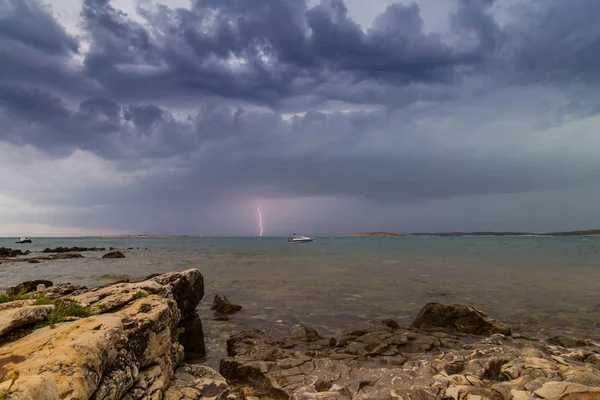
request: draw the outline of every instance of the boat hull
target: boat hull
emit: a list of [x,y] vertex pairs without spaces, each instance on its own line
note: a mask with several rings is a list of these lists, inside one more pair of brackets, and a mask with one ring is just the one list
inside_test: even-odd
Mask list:
[[32,243],[32,241],[30,240],[26,240],[22,241],[16,241],[15,243],[19,244],[26,243]]
[[304,243],[311,242],[315,239],[301,239],[297,240],[288,240],[288,243]]

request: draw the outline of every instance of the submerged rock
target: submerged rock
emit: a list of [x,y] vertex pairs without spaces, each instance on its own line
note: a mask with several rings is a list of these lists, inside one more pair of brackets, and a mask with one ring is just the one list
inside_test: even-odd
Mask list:
[[233,304],[222,294],[217,294],[214,298],[213,305],[212,303],[211,309],[215,311],[215,314],[220,315],[229,315],[241,311],[242,306]]
[[494,334],[510,335],[511,331],[509,327],[497,321],[491,319],[483,312],[471,306],[454,304],[450,305],[441,304],[441,303],[430,302],[423,307],[411,325],[412,328],[427,329],[441,329],[453,333],[459,333],[488,336]]
[[102,258],[125,258],[125,255],[119,251],[112,251],[110,252],[105,254]]

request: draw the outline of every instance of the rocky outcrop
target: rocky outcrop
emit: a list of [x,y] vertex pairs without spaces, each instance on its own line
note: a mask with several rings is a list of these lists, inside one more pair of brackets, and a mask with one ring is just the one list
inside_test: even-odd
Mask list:
[[0,257],[14,257],[31,254],[28,250],[24,252],[22,250],[18,249],[14,249],[2,247],[0,247]]
[[111,252],[104,254],[102,258],[125,258],[125,255],[119,251],[111,251]]
[[425,305],[411,325],[412,328],[444,330],[453,333],[460,333],[478,335],[488,335],[497,334],[510,335],[511,331],[509,327],[497,321],[491,319],[483,312],[471,306],[454,304],[450,305],[432,302]]
[[75,252],[96,251],[106,251],[106,248],[101,248],[93,247],[89,248],[85,247],[78,247],[74,246],[76,247],[58,247],[53,249],[49,248],[46,248],[41,252],[46,253],[60,253]]
[[223,294],[217,294],[214,298],[211,308],[215,313],[215,315],[219,316],[223,316],[233,314],[242,310],[242,306],[231,303]]
[[44,289],[53,286],[53,282],[48,280],[34,280],[30,281],[23,282],[15,286],[10,287],[6,290],[6,294],[10,296],[14,296],[20,294],[24,294],[32,292],[38,289],[39,285],[43,285]]
[[[234,336],[227,342],[228,357],[221,360],[220,371],[245,399],[277,400],[290,399],[383,400],[402,399],[425,400],[519,400],[550,399],[555,400],[600,399],[600,371],[595,361],[599,359],[600,348],[592,343],[574,350],[533,339],[496,334],[486,337],[429,329],[403,328],[390,319],[381,324],[349,333],[338,338],[323,338],[312,328],[303,328],[293,337],[275,340],[256,330],[250,330]],[[455,318],[464,318],[463,313],[458,313]]]
[[[226,398],[229,389],[223,377],[205,367],[182,365],[186,351],[179,340],[182,311],[189,312],[196,307],[201,298],[197,292],[203,293],[203,277],[196,269],[182,272],[161,275],[145,281],[130,283],[120,283],[92,289],[63,284],[50,287],[44,294],[37,292],[30,294],[37,299],[8,302],[0,305],[0,332],[18,331],[17,320],[30,325],[37,323],[41,325],[14,338],[4,338],[5,343],[0,347],[0,395],[10,387],[9,399],[125,399],[129,400],[148,399],[175,399]],[[62,302],[88,311],[88,317],[67,316],[52,324],[46,318],[54,308],[54,304],[32,305],[36,303],[57,303]],[[204,349],[203,336],[193,337],[199,342]],[[11,383],[18,372],[18,378]]]

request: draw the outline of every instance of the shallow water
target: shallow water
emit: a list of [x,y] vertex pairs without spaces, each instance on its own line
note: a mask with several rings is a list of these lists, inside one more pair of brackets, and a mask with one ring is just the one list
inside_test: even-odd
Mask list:
[[[370,320],[391,317],[407,324],[427,301],[470,304],[507,323],[516,331],[527,333],[572,331],[593,333],[598,330],[600,317],[600,237],[394,237],[390,238],[317,238],[315,242],[304,244],[287,244],[284,238],[171,238],[163,239],[35,238],[32,244],[16,245],[13,239],[0,239],[0,246],[40,251],[44,248],[61,246],[116,247],[126,255],[126,259],[101,259],[103,252],[84,252],[85,259],[44,261],[39,264],[11,263],[0,265],[0,288],[31,279],[43,279],[92,286],[116,280],[126,276],[139,277],[158,272],[198,268],[205,276],[206,294],[198,309],[204,320],[209,345],[219,346],[222,337],[251,326],[284,333],[295,325],[313,325],[323,334],[332,335],[364,324]],[[243,305],[243,311],[228,322],[211,321],[209,307],[214,293],[224,293],[232,302]]]

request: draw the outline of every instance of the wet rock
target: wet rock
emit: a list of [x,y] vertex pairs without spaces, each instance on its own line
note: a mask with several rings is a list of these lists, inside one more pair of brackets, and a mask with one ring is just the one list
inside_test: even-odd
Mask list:
[[462,334],[379,325],[367,329],[351,332],[335,340],[335,346],[331,346],[328,340],[309,341],[306,329],[289,338],[274,340],[261,331],[252,330],[232,336],[227,343],[229,357],[221,360],[220,371],[246,398],[271,399],[337,399],[370,400],[414,399],[449,400],[530,400],[537,398],[560,400],[590,399],[597,395],[596,384],[600,378],[600,373],[590,357],[566,348],[557,348],[548,343],[531,341],[526,338],[505,337],[501,340],[467,338]]
[[215,295],[211,309],[214,310],[215,314],[222,315],[229,315],[241,311],[242,306],[230,303],[226,297],[222,294]]
[[36,259],[32,259],[28,260],[28,263],[33,264],[41,263],[40,262],[40,261]]
[[202,322],[196,313],[180,321],[178,328],[182,330],[179,336],[178,342],[185,347],[185,358],[186,360],[202,358],[206,355],[206,351],[204,339],[204,334]]
[[62,253],[75,252],[96,251],[104,251],[107,249],[105,248],[100,248],[94,247],[90,248],[84,247],[58,247],[53,249],[49,248],[46,248],[41,252],[46,253]]
[[565,347],[584,347],[589,345],[591,341],[580,338],[567,336],[568,335],[558,335],[548,339],[548,342],[555,345]]
[[54,310],[54,305],[28,305],[30,306],[25,306],[0,310],[0,337],[22,327],[42,322],[48,314]]
[[411,325],[411,327],[421,329],[442,329],[449,332],[489,336],[494,334],[511,335],[511,329],[499,322],[491,319],[483,312],[471,306],[452,304],[454,305],[448,305],[432,302],[427,304],[419,313]]
[[25,255],[30,254],[30,251],[27,251],[23,252],[22,250],[18,249],[14,249],[2,247],[0,247],[0,257],[8,257],[10,258]]
[[114,258],[112,259],[121,258],[125,258],[125,255],[123,254],[119,251],[113,251],[105,254],[102,258]]
[[33,280],[31,281],[26,281],[12,287],[10,287],[6,290],[6,294],[10,296],[14,296],[18,294],[23,294],[32,292],[37,290],[37,285],[44,285],[45,287],[49,287],[53,286],[53,282],[48,280]]

